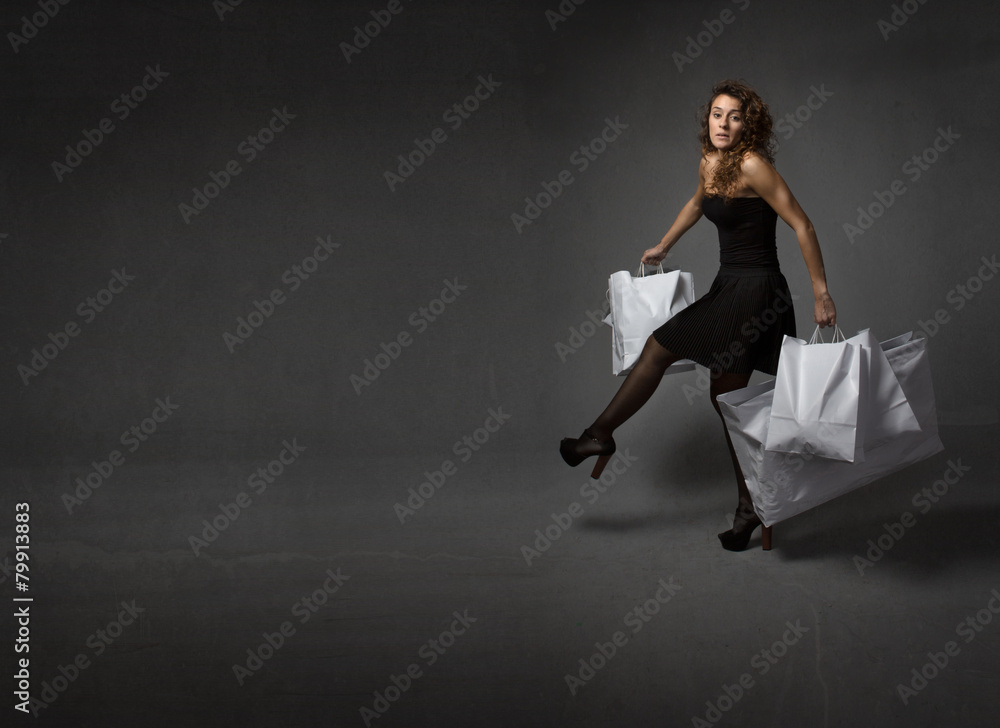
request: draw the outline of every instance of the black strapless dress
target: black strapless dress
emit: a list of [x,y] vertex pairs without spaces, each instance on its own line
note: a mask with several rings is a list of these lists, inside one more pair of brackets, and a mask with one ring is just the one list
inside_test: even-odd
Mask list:
[[776,212],[761,198],[733,198],[726,204],[720,196],[706,196],[703,201],[703,214],[718,227],[720,246],[720,269],[708,292],[654,331],[653,335],[660,344],[673,353],[716,371],[726,373],[749,373],[756,369],[773,376],[776,372],[783,336],[796,336],[795,317],[787,281],[780,271],[775,242]]

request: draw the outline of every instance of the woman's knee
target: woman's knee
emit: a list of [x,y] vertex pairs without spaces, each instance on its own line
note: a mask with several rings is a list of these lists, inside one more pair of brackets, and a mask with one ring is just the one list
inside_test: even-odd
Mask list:
[[664,368],[664,369],[679,359],[679,357],[675,355],[659,343],[652,334],[647,339],[639,358],[644,358],[648,361]]
[[718,396],[732,391],[746,387],[752,375],[750,374],[721,373],[713,371],[710,377],[710,395],[712,403],[717,406],[716,400]]

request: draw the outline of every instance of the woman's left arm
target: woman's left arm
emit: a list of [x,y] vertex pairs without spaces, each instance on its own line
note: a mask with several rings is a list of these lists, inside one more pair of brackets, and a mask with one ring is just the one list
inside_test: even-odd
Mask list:
[[833,300],[828,291],[822,254],[813,225],[800,206],[783,179],[771,164],[757,154],[752,154],[743,162],[742,169],[744,178],[750,188],[766,201],[784,222],[794,230],[811,279],[815,299],[814,320],[821,327],[830,326],[836,324],[836,310]]

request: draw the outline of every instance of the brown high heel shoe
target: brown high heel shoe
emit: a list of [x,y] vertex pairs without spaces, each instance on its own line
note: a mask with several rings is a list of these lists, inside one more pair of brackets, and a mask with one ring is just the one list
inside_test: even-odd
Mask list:
[[561,441],[560,453],[565,462],[572,467],[579,465],[583,460],[596,454],[598,458],[591,476],[594,479],[599,479],[607,463],[616,451],[616,445],[613,438],[606,441],[601,441],[593,437],[588,427],[579,438],[565,438]]

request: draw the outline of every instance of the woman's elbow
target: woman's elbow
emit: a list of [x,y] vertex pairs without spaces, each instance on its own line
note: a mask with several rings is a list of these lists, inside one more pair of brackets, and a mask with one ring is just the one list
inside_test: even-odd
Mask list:
[[803,218],[793,227],[797,236],[801,238],[811,239],[815,239],[816,235],[814,227],[810,220],[807,218]]

